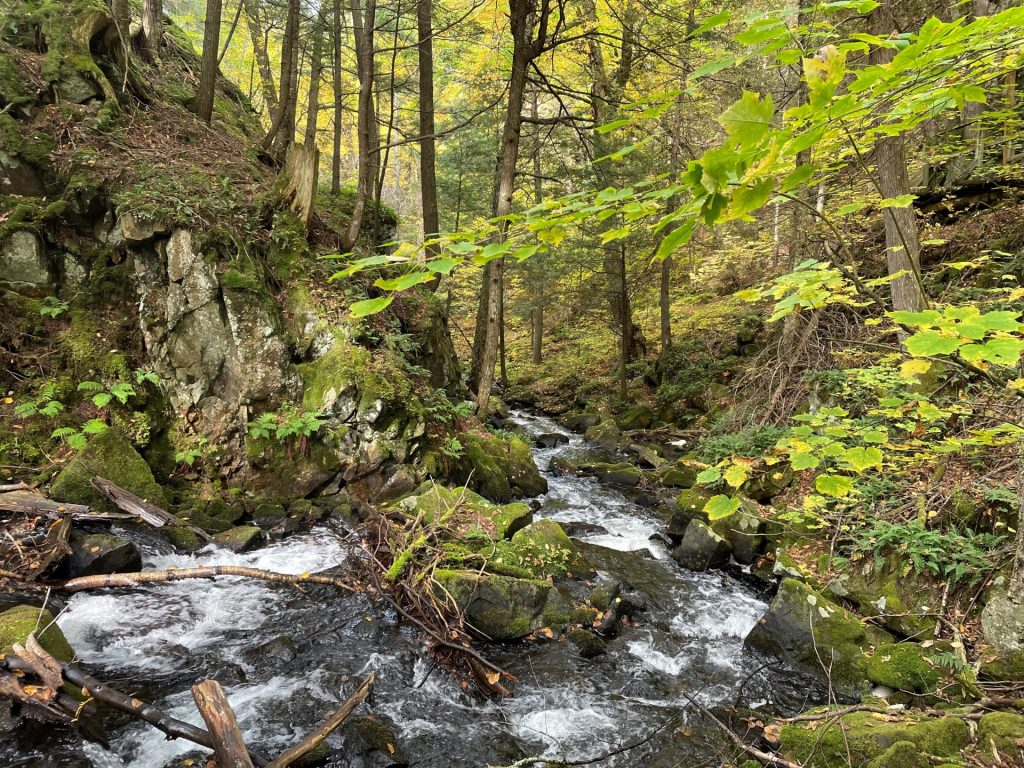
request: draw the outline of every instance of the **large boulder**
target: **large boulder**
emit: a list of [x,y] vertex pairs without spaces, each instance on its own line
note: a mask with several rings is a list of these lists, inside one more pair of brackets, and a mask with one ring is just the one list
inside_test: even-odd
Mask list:
[[162,508],[167,508],[167,500],[162,489],[157,483],[149,466],[120,430],[111,427],[104,432],[91,438],[85,448],[71,460],[55,479],[50,490],[50,496],[57,501],[90,505],[100,510],[114,511],[113,507],[91,484],[91,479],[98,475]]
[[642,477],[638,469],[629,463],[599,463],[593,465],[589,470],[601,483],[629,487],[634,487],[640,484]]
[[36,235],[27,231],[15,231],[6,237],[0,244],[0,286],[28,296],[39,297],[53,293],[54,282],[42,243]]
[[681,544],[672,553],[672,557],[684,568],[695,571],[704,571],[725,566],[729,561],[732,549],[728,541],[716,533],[707,524],[695,518],[688,524]]
[[455,483],[465,484],[492,502],[504,504],[519,498],[536,496],[547,492],[547,481],[540,473],[525,442],[517,438],[506,439],[490,436],[465,433],[459,436],[464,452],[456,467],[449,475]]
[[1013,712],[990,712],[982,717],[978,724],[978,745],[981,753],[987,762],[995,762],[993,756],[998,755],[1003,765],[1015,766],[1024,764],[1024,715]]
[[437,570],[435,574],[439,599],[452,599],[462,612],[469,624],[490,639],[498,641],[519,639],[542,627],[565,624],[573,606],[558,589],[545,581],[522,579],[471,571]]
[[937,614],[942,600],[941,591],[932,583],[920,578],[913,573],[903,574],[900,559],[892,555],[879,564],[872,558],[853,564],[829,582],[828,589],[835,596],[854,603],[860,615],[876,619],[887,629],[901,636],[921,641],[934,637],[937,621]]
[[468,530],[477,529],[497,540],[510,538],[533,521],[533,512],[527,504],[519,502],[503,505],[494,504],[466,487],[450,489],[427,480],[410,495],[392,504],[391,508],[399,511],[409,519],[419,519],[421,523],[429,525],[453,510],[459,509],[459,519]]
[[543,519],[532,523],[514,534],[508,544],[499,546],[495,558],[504,565],[522,569],[534,578],[558,577],[588,573],[593,570],[588,562],[558,523],[550,519]]
[[1021,655],[1024,651],[1024,604],[1014,601],[1005,589],[997,589],[990,593],[981,617],[982,632],[989,647],[1001,655]]
[[122,537],[110,534],[83,534],[75,532],[69,539],[70,555],[61,568],[70,577],[141,571],[142,563],[141,553],[134,543]]
[[854,696],[866,689],[864,649],[868,641],[866,627],[862,621],[805,584],[792,578],[785,578],[782,582],[766,614],[746,637],[745,644],[767,653],[775,654],[803,669],[828,680],[841,696]]
[[14,644],[24,644],[29,635],[35,632],[37,640],[44,649],[58,660],[68,662],[74,659],[75,654],[50,611],[27,605],[19,605],[0,613],[0,654],[10,653]]
[[919,644],[906,642],[907,643],[889,643],[878,646],[873,654],[866,662],[866,674],[871,683],[904,693],[913,694],[925,694],[934,691],[938,683],[939,677],[938,671]]
[[587,441],[592,443],[598,447],[608,451],[614,451],[618,449],[622,440],[622,434],[615,422],[608,419],[586,429],[584,436]]
[[596,426],[602,422],[602,415],[595,413],[585,413],[566,418],[564,423],[567,428],[577,433],[583,433],[592,427]]
[[727,516],[714,521],[711,528],[730,543],[733,555],[738,562],[746,565],[751,564],[763,550],[766,541],[764,533],[765,527],[764,513],[757,503],[749,499],[740,497],[740,506]]
[[[824,718],[811,724],[791,724],[782,726],[780,737],[780,755],[792,761],[817,768],[846,768],[871,765],[877,768],[916,768],[917,762],[893,762],[891,758],[872,763],[884,755],[894,759],[897,755],[891,752],[897,744],[910,743],[918,754],[946,757],[957,757],[970,740],[970,730],[966,720],[955,716],[940,718],[910,715],[897,719],[870,712],[857,712],[838,717]],[[909,756],[909,751],[901,747],[896,753]]]

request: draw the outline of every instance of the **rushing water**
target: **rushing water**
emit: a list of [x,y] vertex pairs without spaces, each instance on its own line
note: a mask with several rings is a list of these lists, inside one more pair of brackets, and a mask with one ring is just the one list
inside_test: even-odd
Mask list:
[[[502,766],[532,753],[577,760],[594,757],[654,735],[641,747],[612,757],[605,766],[690,766],[715,756],[715,743],[706,743],[699,730],[679,727],[688,718],[686,694],[712,705],[734,703],[742,686],[745,702],[800,703],[800,688],[789,677],[762,670],[763,661],[744,652],[742,639],[767,608],[751,591],[723,573],[695,574],[680,570],[654,535],[665,527],[656,514],[622,492],[588,478],[552,475],[540,517],[601,526],[581,538],[585,552],[602,576],[624,581],[647,597],[648,610],[608,645],[609,654],[587,662],[567,641],[487,647],[484,651],[519,678],[513,698],[488,703],[465,691],[443,671],[434,671],[414,633],[361,598],[314,587],[303,593],[285,586],[234,578],[158,585],[137,590],[75,594],[58,621],[87,668],[100,678],[145,697],[174,716],[201,724],[188,688],[197,681],[212,676],[224,685],[249,746],[271,756],[299,740],[345,699],[355,679],[375,670],[378,682],[367,710],[392,724],[402,749],[415,766]],[[194,749],[186,741],[169,741],[147,724],[114,720],[109,748],[66,740],[67,749],[49,744],[0,756],[0,765],[160,768]],[[337,532],[318,528],[244,555],[209,549],[193,555],[174,555],[146,546],[145,567],[162,568],[227,562],[292,573],[326,570],[342,563],[346,551]],[[565,431],[545,417],[516,413],[514,419],[529,435]],[[554,456],[588,450],[576,436],[565,446],[534,451],[542,471]],[[337,754],[328,766],[359,766],[341,752],[344,733],[330,737]]]

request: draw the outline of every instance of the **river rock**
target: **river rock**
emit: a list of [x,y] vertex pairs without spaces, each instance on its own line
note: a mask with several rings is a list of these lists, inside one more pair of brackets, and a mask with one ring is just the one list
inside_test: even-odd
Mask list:
[[98,475],[166,510],[167,500],[162,489],[157,483],[149,466],[119,429],[111,427],[104,432],[91,438],[85,448],[74,457],[57,476],[50,489],[50,497],[58,501],[90,505],[104,511],[115,511],[114,507],[90,484],[91,478]]
[[459,508],[468,525],[472,516],[480,517],[480,521],[476,526],[500,539],[509,538],[533,522],[533,510],[525,503],[519,502],[503,505],[493,504],[480,495],[467,488],[449,489],[432,481],[426,481],[411,495],[388,506],[410,519],[421,519],[422,523],[429,525],[450,511]]
[[511,538],[508,547],[499,548],[498,555],[507,562],[513,560],[512,564],[523,568],[536,578],[543,578],[590,573],[593,569],[574,543],[556,521],[549,519],[541,519],[516,532]]
[[9,234],[0,245],[0,285],[21,294],[36,297],[45,296],[53,292],[53,279],[42,243],[36,235],[28,231],[20,230]]
[[573,537],[577,537],[593,535],[603,535],[608,533],[607,529],[600,525],[582,521],[561,522],[561,527],[568,536]]
[[611,419],[603,421],[597,425],[588,428],[585,433],[585,439],[598,447],[608,451],[613,451],[617,450],[622,439],[621,432],[618,427]]
[[593,465],[591,472],[601,483],[626,487],[634,487],[640,484],[642,477],[638,469],[627,463],[609,464],[602,463]]
[[213,536],[214,543],[236,553],[246,552],[258,546],[263,540],[263,530],[256,526],[238,526]]
[[691,520],[697,519],[707,523],[707,517],[703,510],[713,494],[705,488],[688,488],[682,490],[677,497],[675,505],[668,523],[668,534],[675,536],[682,535],[685,531]]
[[437,570],[435,574],[439,600],[453,599],[471,625],[490,639],[498,641],[519,639],[542,627],[563,624],[568,620],[573,606],[556,587],[544,581],[521,579],[474,571]]
[[577,648],[581,656],[585,659],[592,659],[607,653],[607,641],[589,630],[581,628],[577,628],[570,631],[567,636],[569,641]]
[[134,543],[127,539],[111,534],[85,534],[74,532],[70,538],[69,543],[71,554],[62,566],[62,570],[71,578],[83,576],[141,571],[142,565],[141,553]]
[[569,440],[568,436],[560,433],[542,433],[535,438],[535,442],[538,447],[549,449],[558,447],[562,445],[568,444]]
[[567,475],[577,474],[579,467],[578,462],[568,457],[560,455],[557,455],[551,458],[549,465],[549,470],[558,474]]
[[361,764],[367,768],[405,766],[410,762],[395,735],[394,729],[390,722],[378,716],[353,717],[345,728],[345,744],[347,753],[357,755],[362,758]]
[[455,470],[449,474],[453,482],[465,484],[492,502],[504,504],[523,497],[533,497],[547,492],[547,481],[539,472],[527,444],[519,438],[504,439],[496,437],[473,434],[461,434],[459,438],[464,448],[464,453]]
[[867,633],[864,623],[857,617],[830,601],[807,585],[788,577],[782,583],[766,614],[745,638],[745,645],[774,654],[815,675],[829,679],[841,696],[856,696],[867,688],[864,666],[864,648],[867,642]]
[[741,498],[737,510],[725,517],[715,521],[712,526],[713,530],[728,541],[731,546],[733,556],[740,563],[746,565],[751,564],[764,548],[765,542],[764,530],[765,524],[763,511],[757,503],[747,498]]
[[728,541],[714,532],[709,526],[700,520],[694,519],[688,524],[681,545],[672,551],[672,556],[681,567],[694,571],[703,571],[722,567],[728,563],[732,550]]
[[49,610],[27,605],[19,605],[0,613],[0,655],[11,652],[15,643],[23,645],[29,634],[36,632],[36,638],[44,649],[58,660],[68,662],[74,660],[75,654]]
[[674,488],[687,489],[693,487],[698,472],[697,468],[687,464],[681,464],[667,466],[659,470],[657,479],[659,484],[667,488]]
[[622,415],[618,420],[618,426],[624,431],[631,431],[647,429],[654,424],[656,417],[652,409],[646,405],[641,403],[633,406]]
[[565,426],[572,431],[578,433],[583,433],[592,427],[596,426],[602,422],[602,415],[595,413],[585,413],[569,417],[564,422]]

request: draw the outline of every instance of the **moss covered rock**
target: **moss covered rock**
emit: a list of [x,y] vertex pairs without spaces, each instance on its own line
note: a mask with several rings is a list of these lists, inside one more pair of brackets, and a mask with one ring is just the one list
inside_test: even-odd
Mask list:
[[640,403],[633,406],[617,420],[618,425],[622,430],[627,431],[646,429],[650,427],[654,424],[656,417],[652,409],[644,404]]
[[641,483],[641,474],[637,468],[627,463],[618,463],[614,464],[604,463],[594,464],[590,472],[602,483],[627,487],[635,487]]
[[747,645],[775,654],[814,674],[829,679],[841,695],[851,696],[866,690],[864,647],[867,643],[867,633],[863,622],[803,583],[791,578],[782,581],[765,617],[753,628],[745,641]]
[[715,532],[701,520],[694,519],[688,524],[681,543],[672,553],[672,557],[684,568],[695,571],[704,571],[722,567],[728,563],[732,550],[729,542]]
[[439,599],[452,599],[463,613],[468,623],[492,640],[508,640],[519,639],[542,627],[563,624],[568,621],[572,608],[568,600],[552,585],[544,581],[521,579],[498,575],[466,571],[437,570],[435,574],[436,588]]
[[495,565],[521,569],[533,578],[562,577],[569,575],[580,575],[592,571],[591,567],[559,524],[551,519],[542,519],[531,524],[516,533],[509,542],[499,544],[494,557]]
[[45,650],[60,661],[71,662],[75,656],[74,652],[48,610],[26,605],[19,605],[0,613],[0,654],[5,654],[11,651],[14,644],[24,644],[29,635],[36,631],[36,638]]
[[890,747],[868,764],[868,768],[930,768],[931,763],[915,743],[908,741],[898,741]]
[[175,550],[186,553],[194,552],[202,549],[206,542],[194,531],[183,525],[169,525],[158,529],[159,533],[165,539],[173,546]]
[[69,539],[71,554],[62,566],[62,570],[71,578],[82,576],[140,571],[142,566],[142,558],[140,552],[133,542],[125,538],[110,534],[84,534],[75,532]]
[[263,532],[258,526],[237,526],[214,536],[213,541],[218,545],[237,553],[248,551],[258,546],[263,541]]
[[157,483],[149,466],[124,435],[115,428],[110,428],[89,440],[84,450],[74,457],[60,473],[51,486],[50,496],[59,501],[89,505],[99,510],[114,511],[113,506],[89,484],[93,476],[98,475],[162,508],[166,508],[168,504],[163,490]]
[[[909,742],[921,753],[943,757],[958,755],[970,741],[970,732],[967,724],[963,719],[953,716],[942,718],[919,718],[910,717],[894,722],[889,716],[859,711],[837,719],[817,721],[818,727],[814,728],[791,725],[783,726],[780,739],[781,753],[788,759],[819,768],[846,768],[866,765],[879,758],[899,742]],[[904,764],[897,762],[882,762],[884,768],[902,768]],[[907,752],[902,747],[887,758],[894,760]],[[911,762],[907,768],[917,768]]]
[[1024,740],[1024,716],[1013,712],[992,712],[983,716],[978,724],[978,744],[982,757],[987,762],[994,762],[993,752],[997,753],[1005,765],[1024,765],[1024,749],[1021,745]]
[[586,440],[605,450],[612,451],[617,450],[622,440],[622,435],[617,425],[612,420],[605,420],[598,424],[587,428],[584,434]]
[[581,656],[586,659],[591,659],[604,654],[607,652],[607,642],[593,632],[589,630],[581,628],[571,630],[568,634],[568,639],[578,650]]
[[759,504],[747,498],[741,498],[739,507],[728,516],[716,520],[712,525],[714,531],[729,542],[734,557],[742,564],[750,564],[763,551],[766,541],[765,532],[765,516]]
[[941,589],[912,573],[905,574],[897,557],[891,556],[880,564],[870,561],[856,564],[830,581],[827,588],[835,595],[855,603],[861,615],[879,620],[885,628],[901,636],[921,641],[934,637],[937,621],[936,614],[941,603]]
[[698,471],[697,467],[683,463],[675,465],[663,467],[658,473],[658,481],[663,487],[686,489],[690,488],[694,485]]
[[529,445],[519,438],[505,439],[487,435],[463,434],[458,436],[464,448],[463,455],[450,475],[454,482],[465,484],[492,502],[507,503],[517,498],[536,496],[547,492],[547,481],[540,473],[532,457]]
[[865,668],[867,677],[872,683],[885,686],[894,690],[908,693],[919,694],[929,693],[935,690],[939,679],[939,674],[927,658],[924,649],[913,643],[892,643],[878,646],[874,654],[867,659]]
[[419,518],[424,524],[431,524],[451,510],[459,509],[465,513],[466,522],[472,527],[472,518],[477,517],[479,531],[497,539],[509,538],[532,522],[534,514],[527,504],[520,502],[502,505],[493,504],[470,489],[463,487],[450,489],[429,481],[422,484],[409,496],[390,506],[411,519]]

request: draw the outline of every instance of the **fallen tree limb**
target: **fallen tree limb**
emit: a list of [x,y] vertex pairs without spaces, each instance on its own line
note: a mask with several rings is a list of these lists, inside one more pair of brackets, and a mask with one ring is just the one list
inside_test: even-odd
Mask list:
[[320,727],[294,746],[284,752],[268,764],[267,768],[287,768],[318,746],[337,728],[346,720],[360,703],[365,700],[372,690],[375,680],[375,673],[371,672],[359,687],[344,703],[341,708],[323,723]]
[[192,687],[192,694],[198,710],[206,724],[213,742],[218,768],[254,768],[251,761],[234,712],[222,688],[216,680],[206,680]]
[[10,512],[33,515],[43,514],[61,516],[65,515],[78,516],[89,518],[98,516],[89,506],[85,505],[57,502],[27,488],[20,489],[10,486],[0,486],[0,489],[7,487],[9,492],[0,493],[0,510]]
[[709,710],[684,691],[683,695],[689,702],[693,706],[712,722],[741,750],[766,766],[774,766],[778,768],[803,768],[800,764],[790,761],[771,753],[765,752],[747,744]]
[[[173,515],[148,501],[136,495],[97,475],[92,478],[90,482],[92,486],[118,508],[138,518],[155,527],[163,527],[169,525],[180,526],[183,522]],[[208,543],[212,540],[210,535],[200,528],[193,526],[186,526]]]
[[356,588],[341,578],[312,573],[288,574],[240,566],[222,565],[200,567],[79,577],[64,581],[48,582],[44,585],[72,592],[103,588],[130,587],[146,584],[171,582],[194,579],[207,579],[222,576],[237,576],[296,586],[307,584],[331,586],[345,591],[356,592]]

